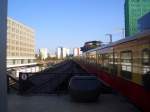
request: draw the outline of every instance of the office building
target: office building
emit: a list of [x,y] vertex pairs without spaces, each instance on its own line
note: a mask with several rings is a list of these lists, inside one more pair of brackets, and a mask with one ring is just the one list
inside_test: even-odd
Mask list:
[[33,29],[26,25],[11,18],[8,18],[7,21],[7,67],[9,67],[22,66],[35,64],[35,33]]
[[137,23],[138,19],[143,16],[147,13],[150,12],[150,0],[125,0],[125,4],[124,8],[125,12],[125,36],[128,37],[133,35],[137,33],[138,32]]
[[44,60],[48,58],[48,49],[46,48],[41,48],[39,51],[39,55],[42,60]]

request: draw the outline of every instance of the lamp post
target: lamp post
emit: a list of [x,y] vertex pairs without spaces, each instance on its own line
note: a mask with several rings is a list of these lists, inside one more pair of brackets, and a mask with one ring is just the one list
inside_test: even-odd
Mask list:
[[7,0],[0,0],[0,112],[7,112],[7,82],[6,67],[6,42],[7,38],[6,40],[7,34]]
[[122,37],[125,38],[125,30],[126,29],[122,28]]

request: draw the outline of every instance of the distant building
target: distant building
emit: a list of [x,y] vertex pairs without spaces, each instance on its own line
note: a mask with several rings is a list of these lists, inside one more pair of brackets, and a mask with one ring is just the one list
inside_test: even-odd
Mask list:
[[59,59],[63,59],[67,57],[67,55],[68,57],[70,53],[70,49],[61,47],[60,47],[58,48],[57,49],[57,58]]
[[142,17],[138,20],[138,31],[140,32],[148,30],[150,30],[150,12],[148,13]]
[[67,55],[67,49],[66,48],[62,48],[63,60]]
[[74,57],[79,56],[80,56],[81,52],[80,53],[80,48],[74,48],[73,51],[73,56],[76,56]]
[[70,49],[66,48],[62,48],[63,59],[70,55]]
[[34,29],[33,29],[26,25],[11,18],[8,18],[7,25],[7,67],[9,67],[22,66],[35,64],[35,34]]
[[52,58],[56,58],[56,54],[50,54],[49,57]]
[[81,47],[81,51],[84,52],[89,51],[87,50],[93,49],[99,47],[100,47],[102,42],[100,41],[89,41],[85,43],[83,47]]
[[62,59],[63,57],[62,51],[62,47],[58,47],[60,48],[57,48],[57,57],[58,59]]
[[41,48],[39,51],[40,58],[43,60],[47,59],[48,57],[48,49],[46,48]]
[[70,54],[70,49],[67,48],[66,53],[68,57]]
[[150,12],[150,0],[125,0],[125,4],[124,9],[125,7],[124,11],[125,9],[125,35],[126,37],[131,36],[137,33],[138,32],[137,23],[138,19],[143,16],[147,13]]

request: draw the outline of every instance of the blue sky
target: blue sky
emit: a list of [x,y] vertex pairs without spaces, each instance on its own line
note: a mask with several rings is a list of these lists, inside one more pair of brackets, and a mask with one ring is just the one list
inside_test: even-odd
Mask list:
[[120,29],[124,28],[124,0],[9,0],[8,11],[8,16],[9,16],[35,29],[36,33],[36,49],[45,47],[48,48],[53,51],[56,47],[60,46],[69,47],[67,48],[81,47],[84,43],[84,42],[92,40],[100,40],[104,42],[108,42],[109,38],[104,35],[107,33],[112,33],[113,35],[113,41],[117,40],[121,38],[122,38]]

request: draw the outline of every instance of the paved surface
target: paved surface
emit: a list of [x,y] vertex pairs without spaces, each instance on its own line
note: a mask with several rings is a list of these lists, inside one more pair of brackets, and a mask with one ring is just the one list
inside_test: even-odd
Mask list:
[[126,101],[123,97],[117,95],[109,94],[105,94],[101,95],[98,102],[92,103],[79,103],[71,101],[70,97],[67,95],[55,96],[57,95],[43,96],[20,96],[13,94],[9,94],[8,97],[8,112],[140,112],[138,109],[131,104]]
[[[94,103],[80,103],[74,102],[70,99],[69,95],[60,95],[60,96],[49,94],[41,96],[34,94],[34,96],[29,95],[29,94],[25,96],[20,96],[12,92],[12,94],[9,94],[8,97],[8,112],[140,112],[138,109],[128,102],[127,103],[126,99],[116,94],[103,94],[99,97],[99,101]],[[45,93],[49,92],[49,86],[53,84],[46,83],[47,79],[49,82],[52,82],[51,78],[52,74],[48,75],[46,74],[53,73],[87,73],[75,64],[68,62],[70,63],[64,66],[63,63],[57,66],[52,69],[47,69],[47,70],[42,72],[42,73],[35,76],[31,77],[31,81],[35,84],[33,85],[38,85],[38,88],[34,87],[33,88],[31,92],[32,93],[36,93],[35,91],[37,91],[37,93]],[[55,83],[55,81],[58,83],[57,79],[58,77],[54,78],[52,78]],[[62,77],[62,76],[65,78],[65,74],[64,77],[63,75],[59,75]],[[43,83],[43,82],[46,82],[45,86]],[[68,84],[67,82],[67,86],[68,88]],[[43,85],[39,87],[39,85]]]

